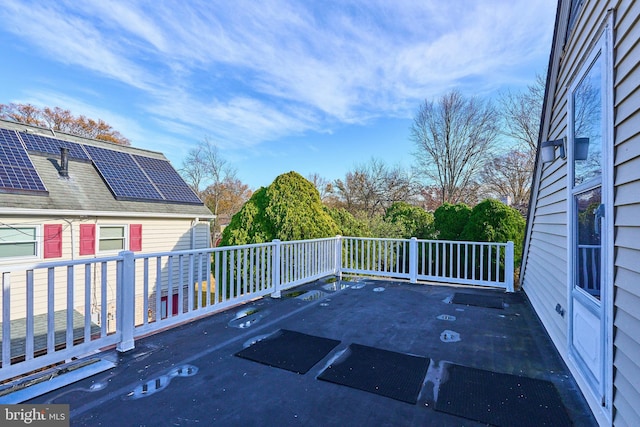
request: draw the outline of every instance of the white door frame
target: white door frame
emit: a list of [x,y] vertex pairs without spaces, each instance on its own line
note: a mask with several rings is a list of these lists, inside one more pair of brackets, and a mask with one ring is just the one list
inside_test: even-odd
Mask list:
[[[613,140],[614,134],[613,95],[613,17],[610,13],[605,22],[595,38],[573,79],[567,95],[568,99],[567,148],[567,255],[568,264],[567,273],[568,339],[567,345],[569,357],[590,389],[582,392],[589,393],[600,403],[606,417],[611,420],[613,388],[613,259],[614,252],[613,165]],[[602,202],[605,207],[605,215],[603,219],[601,241],[602,260],[601,283],[601,294],[599,303],[582,294],[581,290],[574,289],[575,274],[577,261],[574,251],[576,241],[574,219],[576,211],[574,195],[583,189],[574,192],[574,172],[573,161],[574,157],[573,112],[573,93],[598,56],[602,61],[602,114],[601,118],[602,138],[602,174],[600,183]],[[574,346],[574,316],[576,309],[581,310],[596,311],[600,321],[601,338],[599,344],[602,350],[599,361],[600,382],[595,384],[589,368],[582,360]],[[576,299],[580,306],[574,307]]]

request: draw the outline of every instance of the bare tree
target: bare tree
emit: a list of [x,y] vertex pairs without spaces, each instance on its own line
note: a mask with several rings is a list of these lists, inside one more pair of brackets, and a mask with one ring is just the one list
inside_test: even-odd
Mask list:
[[513,150],[503,155],[493,158],[486,166],[480,174],[485,189],[492,197],[509,200],[514,207],[524,214],[528,206],[534,159],[533,153],[529,151],[525,152],[517,150]]
[[506,91],[500,95],[499,104],[502,121],[502,132],[512,143],[513,149],[505,154],[492,159],[481,173],[483,188],[490,196],[502,199],[511,199],[512,204],[524,214],[527,210],[536,151],[538,142],[539,127],[545,90],[545,77],[541,75],[536,75],[536,81],[521,92]]
[[498,133],[498,115],[496,110],[490,103],[474,98],[465,98],[459,91],[453,91],[444,95],[436,102],[427,100],[421,105],[411,128],[411,138],[415,144],[416,170],[438,188],[442,198],[441,203],[448,202],[452,203],[465,202],[472,196],[478,173],[484,166],[490,155]]
[[[201,199],[206,199],[207,205],[214,215],[218,216],[220,202],[226,197],[225,192],[229,187],[222,184],[226,181],[233,182],[236,178],[236,170],[220,155],[218,147],[206,137],[199,145],[188,152],[187,156],[183,161],[183,165],[180,171],[185,180]],[[214,237],[218,231],[219,222],[217,218],[213,222]],[[201,188],[206,185],[205,189]]]
[[311,182],[318,191],[320,196],[320,199],[324,202],[329,198],[333,190],[332,183],[317,173],[314,173],[307,176],[307,180]]
[[502,131],[504,135],[516,141],[518,145],[522,146],[521,149],[533,152],[537,149],[538,135],[546,82],[544,76],[538,74],[534,83],[528,86],[526,91],[516,93],[509,91],[502,93],[499,99],[499,105],[503,121]]
[[417,194],[417,187],[412,176],[398,166],[390,167],[379,160],[372,158],[368,163],[355,166],[355,170],[347,173],[344,180],[339,179],[334,182],[333,191],[344,208],[354,215],[359,212],[363,212],[369,217],[382,213],[395,201],[409,201]]

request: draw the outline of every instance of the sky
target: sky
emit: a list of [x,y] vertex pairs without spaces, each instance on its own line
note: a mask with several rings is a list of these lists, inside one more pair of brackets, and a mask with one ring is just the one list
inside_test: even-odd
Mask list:
[[74,114],[106,121],[140,148],[162,152],[179,170],[188,152],[206,138],[216,145],[223,158],[237,171],[237,177],[253,189],[270,184],[276,176],[293,170],[306,177],[315,173],[328,180],[343,179],[346,173],[374,158],[409,170],[414,162],[409,128],[420,105],[455,89],[467,96],[495,100],[502,91],[522,91],[547,69],[556,7],[556,0],[358,0],[352,1],[308,0],[290,1],[164,0],[85,0],[29,1],[3,0],[0,10],[0,104],[14,102],[68,109]]

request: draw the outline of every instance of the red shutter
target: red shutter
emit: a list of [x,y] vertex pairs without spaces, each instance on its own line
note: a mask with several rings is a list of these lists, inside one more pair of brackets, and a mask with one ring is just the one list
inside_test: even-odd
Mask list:
[[91,255],[95,254],[96,228],[95,224],[80,224],[80,246],[79,255]]
[[129,249],[132,251],[142,251],[142,224],[130,224],[129,229],[130,233],[129,238]]
[[62,224],[44,224],[44,238],[43,242],[44,250],[44,258],[54,258],[62,256]]

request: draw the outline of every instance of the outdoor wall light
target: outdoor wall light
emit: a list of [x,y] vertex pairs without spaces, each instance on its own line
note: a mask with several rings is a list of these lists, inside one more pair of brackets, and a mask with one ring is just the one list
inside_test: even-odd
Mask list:
[[555,153],[556,146],[560,148],[560,153],[559,154],[562,159],[566,158],[565,143],[565,138],[555,140],[542,142],[541,147],[541,152],[542,162],[545,163],[553,162],[556,158]]

